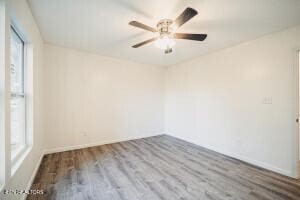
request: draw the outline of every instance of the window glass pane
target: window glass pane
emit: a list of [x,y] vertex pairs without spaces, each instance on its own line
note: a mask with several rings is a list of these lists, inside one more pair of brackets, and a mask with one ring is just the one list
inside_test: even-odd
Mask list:
[[10,57],[11,65],[11,71],[10,75],[11,81],[11,100],[10,104],[11,114],[11,144],[11,157],[12,161],[22,150],[25,145],[25,131],[26,129],[25,124],[26,120],[25,116],[25,105],[24,82],[24,61],[23,63],[24,57],[24,43],[12,27],[11,30],[10,45],[11,53]]
[[11,35],[11,81],[11,92],[17,92],[22,93],[24,92],[23,81],[23,42],[15,32],[12,28]]
[[25,103],[24,98],[16,97],[17,98],[12,97],[11,100],[11,147],[12,151],[17,148],[21,146],[25,145],[25,120],[24,122],[25,114]]

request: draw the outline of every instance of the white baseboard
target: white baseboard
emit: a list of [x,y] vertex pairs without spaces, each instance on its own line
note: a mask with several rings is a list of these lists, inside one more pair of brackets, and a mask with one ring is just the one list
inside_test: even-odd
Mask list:
[[[30,190],[35,177],[37,173],[41,163],[44,156],[44,152],[42,152],[38,161],[30,178],[28,182],[26,187],[26,191]],[[27,194],[25,194],[19,199],[24,200],[26,200],[27,196]]]
[[106,141],[103,141],[91,143],[76,145],[75,145],[64,147],[60,147],[48,149],[47,148],[44,152],[45,155],[48,154],[61,152],[73,150],[85,148],[97,146],[108,144],[116,143],[121,142],[133,140],[138,139],[151,137],[159,135],[163,135],[160,133],[158,134],[154,134],[150,136],[142,137],[134,137],[122,139],[118,139]]
[[195,143],[195,141],[189,140],[176,136],[170,134],[170,136],[186,141],[191,143],[205,148],[216,152],[233,158],[240,160],[253,165],[269,170],[292,178],[297,178],[292,172],[269,164],[264,162],[259,161],[245,156],[231,152],[222,150],[213,146],[211,146],[204,144]]

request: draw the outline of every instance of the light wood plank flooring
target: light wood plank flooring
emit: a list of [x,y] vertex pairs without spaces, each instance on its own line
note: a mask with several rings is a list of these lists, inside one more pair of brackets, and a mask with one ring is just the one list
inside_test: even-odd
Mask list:
[[253,166],[237,160],[186,142],[166,135],[153,137],[70,151],[46,155],[43,160],[31,189],[42,189],[46,191],[46,196],[36,196],[30,195],[27,199],[80,200],[183,200],[277,200],[300,200],[300,182],[296,180],[262,169]]

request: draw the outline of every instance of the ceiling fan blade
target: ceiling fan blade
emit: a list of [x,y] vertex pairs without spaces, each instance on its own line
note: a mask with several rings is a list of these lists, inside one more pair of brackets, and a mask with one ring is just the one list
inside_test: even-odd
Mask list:
[[187,8],[176,18],[175,23],[175,24],[177,27],[178,28],[188,21],[196,15],[199,13],[194,9],[189,7]]
[[197,34],[181,33],[175,33],[174,36],[175,39],[184,39],[191,40],[202,41],[206,39],[207,35],[208,34]]
[[131,47],[136,48],[137,48],[144,45],[154,41],[158,38],[156,37],[154,38],[152,38],[137,44]]
[[130,24],[128,25],[131,25],[145,30],[153,32],[157,32],[158,31],[154,28],[149,26],[136,21],[132,21],[128,23]]

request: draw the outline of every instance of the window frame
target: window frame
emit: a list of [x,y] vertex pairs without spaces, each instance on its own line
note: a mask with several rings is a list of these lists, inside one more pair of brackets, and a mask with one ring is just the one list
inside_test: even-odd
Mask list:
[[[24,110],[23,117],[23,122],[22,139],[22,143],[25,143],[20,148],[16,149],[14,153],[13,153],[12,149],[10,153],[12,166],[14,166],[17,161],[22,157],[23,153],[25,153],[28,146],[27,135],[27,110],[26,89],[26,71],[25,58],[26,50],[25,46],[26,44],[23,38],[13,24],[11,24],[10,27],[11,33],[10,35],[14,34],[21,42],[22,46],[21,52],[22,51],[21,59],[22,79],[21,81],[22,85],[21,92],[16,92],[11,90],[11,86],[10,89],[10,100],[13,98],[21,98],[23,99],[23,103],[22,108]],[[12,123],[11,121],[10,124]],[[10,135],[11,137],[11,132]]]

